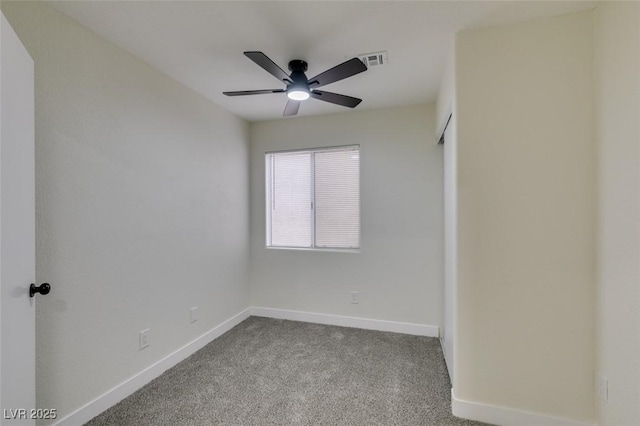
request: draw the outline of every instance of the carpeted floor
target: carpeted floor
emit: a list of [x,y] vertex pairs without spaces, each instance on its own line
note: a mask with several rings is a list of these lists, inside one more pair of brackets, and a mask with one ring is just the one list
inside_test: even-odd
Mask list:
[[132,395],[87,423],[91,426],[106,425],[166,426],[187,425],[434,425],[440,426],[459,425],[469,426],[482,424],[453,417],[450,411],[450,384],[438,339],[391,333],[255,317],[251,317],[240,324]]

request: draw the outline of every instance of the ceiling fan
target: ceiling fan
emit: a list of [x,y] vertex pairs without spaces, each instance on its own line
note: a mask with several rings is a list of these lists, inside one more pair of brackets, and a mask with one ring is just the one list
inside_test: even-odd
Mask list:
[[246,56],[286,85],[286,89],[273,89],[240,91],[222,92],[228,96],[238,96],[277,93],[286,93],[288,98],[283,115],[292,116],[297,114],[301,103],[309,97],[347,107],[354,108],[362,101],[361,99],[325,91],[315,89],[349,77],[367,70],[366,65],[357,58],[353,58],[319,74],[311,79],[307,78],[305,74],[308,64],[302,60],[290,60],[288,67],[292,74],[288,74],[262,52],[256,51],[248,51],[243,53]]

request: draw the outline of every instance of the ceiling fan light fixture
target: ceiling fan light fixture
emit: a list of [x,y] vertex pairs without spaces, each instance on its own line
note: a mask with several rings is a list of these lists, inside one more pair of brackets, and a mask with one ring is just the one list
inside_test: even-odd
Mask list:
[[310,93],[308,89],[300,87],[293,87],[287,91],[287,97],[292,100],[298,101],[302,101],[307,99],[310,97]]

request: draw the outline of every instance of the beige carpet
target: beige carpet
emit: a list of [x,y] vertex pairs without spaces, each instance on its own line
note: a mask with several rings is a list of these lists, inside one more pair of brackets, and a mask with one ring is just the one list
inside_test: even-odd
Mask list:
[[129,397],[90,421],[87,425],[154,425],[438,425],[482,425],[453,417],[450,412],[450,384],[438,339],[391,333],[255,317],[251,317],[234,328]]

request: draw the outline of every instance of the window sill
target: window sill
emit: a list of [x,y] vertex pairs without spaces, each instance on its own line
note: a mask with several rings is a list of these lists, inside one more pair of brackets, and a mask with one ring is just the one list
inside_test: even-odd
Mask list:
[[361,253],[360,249],[349,249],[327,248],[316,248],[294,247],[284,247],[264,246],[268,250],[279,250],[292,251],[315,252],[322,252],[345,253]]

